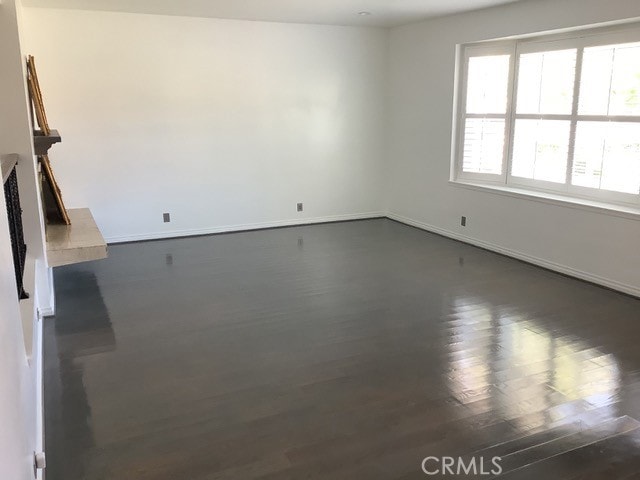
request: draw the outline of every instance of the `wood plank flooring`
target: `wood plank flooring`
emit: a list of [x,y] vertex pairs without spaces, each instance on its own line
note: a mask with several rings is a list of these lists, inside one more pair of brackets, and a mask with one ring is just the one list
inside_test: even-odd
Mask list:
[[426,456],[501,457],[504,479],[640,479],[640,300],[384,219],[380,219],[111,246],[108,260],[56,268],[57,316],[45,322],[45,413],[48,480],[116,480],[310,479],[349,480],[457,478],[444,472],[428,477],[420,466]]

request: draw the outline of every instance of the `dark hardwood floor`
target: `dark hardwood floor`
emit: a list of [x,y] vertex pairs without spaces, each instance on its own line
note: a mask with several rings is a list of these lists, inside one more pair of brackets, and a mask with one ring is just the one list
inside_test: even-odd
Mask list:
[[[457,478],[447,472],[427,477],[421,466],[424,457],[500,458],[505,479],[640,479],[640,300],[633,298],[387,220],[381,219],[112,246],[107,260],[55,269],[58,316],[45,322],[45,377],[47,480],[93,480],[332,479],[349,480]],[[432,460],[424,464],[433,472],[438,462]]]

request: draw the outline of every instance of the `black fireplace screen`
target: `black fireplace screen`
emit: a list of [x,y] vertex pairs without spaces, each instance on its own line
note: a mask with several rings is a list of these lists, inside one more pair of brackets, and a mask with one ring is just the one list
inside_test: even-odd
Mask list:
[[16,170],[15,165],[4,184],[5,199],[7,211],[14,263],[16,282],[19,299],[24,299],[30,296],[24,291],[23,280],[26,258],[26,253],[27,247],[24,241],[22,218],[22,211],[20,203]]

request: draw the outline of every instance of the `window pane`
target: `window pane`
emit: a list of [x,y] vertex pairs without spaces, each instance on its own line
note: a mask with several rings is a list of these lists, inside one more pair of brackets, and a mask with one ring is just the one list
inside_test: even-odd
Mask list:
[[581,80],[579,106],[579,113],[583,115],[606,115],[608,111],[613,60],[613,49],[596,48],[588,48],[584,50]]
[[510,55],[471,57],[468,63],[466,113],[495,113],[502,114],[506,113]]
[[592,122],[578,122],[577,127],[572,181],[573,185],[602,189],[626,193],[636,194],[640,193],[640,123]]
[[513,149],[512,175],[525,178],[561,183],[565,183],[570,129],[570,122],[557,120],[516,120],[515,127]]
[[576,59],[577,49],[541,52],[521,55],[518,72],[517,113],[530,114],[571,114],[572,110]]
[[633,43],[585,48],[583,61],[579,107],[579,113],[585,115],[640,115],[640,43]]
[[464,149],[463,162],[463,172],[498,174],[502,173],[503,154],[505,129],[505,119],[488,119],[468,118],[465,123]]

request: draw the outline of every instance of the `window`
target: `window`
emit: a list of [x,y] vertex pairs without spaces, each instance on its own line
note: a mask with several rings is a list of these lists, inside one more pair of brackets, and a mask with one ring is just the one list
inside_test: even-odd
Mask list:
[[465,46],[462,51],[455,161],[455,179],[469,182],[514,187],[640,207],[640,26],[607,32],[593,31],[570,35],[560,35]]

